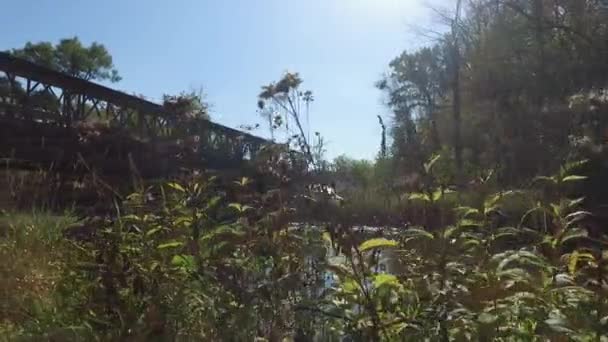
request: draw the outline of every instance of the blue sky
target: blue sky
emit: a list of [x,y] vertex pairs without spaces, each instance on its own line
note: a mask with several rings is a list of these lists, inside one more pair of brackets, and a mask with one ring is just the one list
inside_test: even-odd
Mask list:
[[[390,114],[382,104],[382,96],[374,87],[390,60],[405,49],[412,49],[425,43],[424,39],[413,35],[410,25],[428,26],[428,13],[421,0],[164,0],[5,0],[2,6],[5,29],[0,34],[0,50],[22,46],[27,41],[57,41],[61,38],[77,36],[86,44],[97,40],[108,48],[123,79],[112,87],[158,100],[164,93],[175,94],[183,90],[203,87],[213,108],[212,117],[215,121],[233,127],[243,124],[263,123],[256,112],[256,101],[260,86],[277,79],[287,70],[299,72],[304,81],[303,88],[314,91],[315,101],[311,110],[311,129],[321,132],[328,142],[328,158],[344,154],[359,158],[373,158],[378,150],[381,132],[375,115],[381,114],[388,118]],[[263,125],[254,134],[265,136],[267,132]]]

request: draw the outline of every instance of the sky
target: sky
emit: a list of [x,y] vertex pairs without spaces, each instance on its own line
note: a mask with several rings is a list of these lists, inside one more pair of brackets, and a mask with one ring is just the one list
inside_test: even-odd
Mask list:
[[405,49],[411,50],[428,42],[416,35],[411,26],[424,27],[431,24],[430,14],[423,0],[120,0],[2,0],[4,29],[0,31],[0,50],[22,47],[26,42],[55,41],[77,35],[85,45],[95,41],[106,45],[123,80],[110,86],[131,93],[141,94],[159,103],[163,94],[176,94],[186,90],[203,88],[212,107],[211,117],[214,121],[232,127],[260,123],[260,128],[252,134],[268,136],[267,129],[256,110],[257,96],[262,86],[280,78],[285,71],[299,72],[304,82],[301,88],[313,91],[315,100],[310,111],[311,131],[319,131],[327,142],[327,155],[330,159],[343,154],[356,158],[374,159],[379,149],[381,130],[375,115],[383,115],[388,122],[390,114],[374,84],[387,69],[388,63]]

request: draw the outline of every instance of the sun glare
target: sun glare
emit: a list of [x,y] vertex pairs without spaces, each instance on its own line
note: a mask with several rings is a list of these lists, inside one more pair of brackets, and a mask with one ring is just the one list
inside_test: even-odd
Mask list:
[[352,10],[356,11],[358,15],[387,17],[396,16],[401,16],[420,11],[421,0],[345,0],[344,2],[349,3]]

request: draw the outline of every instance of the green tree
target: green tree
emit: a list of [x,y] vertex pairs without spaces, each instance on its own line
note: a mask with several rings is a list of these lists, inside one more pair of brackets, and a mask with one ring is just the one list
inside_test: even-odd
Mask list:
[[29,42],[22,48],[10,50],[10,53],[15,56],[46,67],[89,81],[103,81],[118,82],[121,78],[114,66],[112,57],[104,45],[94,42],[87,46],[83,45],[77,37],[61,39],[55,46],[50,42],[43,42],[35,43]]
[[571,155],[571,137],[581,137],[593,125],[595,132],[603,132],[600,105],[594,105],[583,111],[574,111],[568,100],[574,95],[591,94],[606,86],[607,68],[602,61],[608,59],[607,28],[608,13],[600,7],[597,1],[485,0],[463,1],[460,16],[437,10],[443,22],[451,25],[451,31],[438,37],[438,41],[429,47],[403,53],[389,64],[389,73],[377,84],[388,97],[388,104],[395,117],[392,129],[393,155],[400,167],[418,165],[435,152],[447,150],[454,151],[452,166],[454,175],[464,173],[463,178],[473,175],[475,169],[496,169],[499,181],[514,184],[536,175],[552,172]]
[[387,105],[394,111],[394,126],[392,131],[393,143],[393,155],[415,163],[423,161],[416,155],[421,146],[417,146],[425,135],[431,150],[437,150],[440,146],[440,138],[438,133],[436,116],[442,101],[446,95],[448,79],[445,48],[439,44],[430,48],[425,48],[412,53],[405,52],[390,62],[388,74],[377,84],[378,88],[387,94]]
[[347,181],[358,187],[365,189],[371,186],[374,179],[374,164],[367,160],[358,160],[350,158],[344,155],[334,158],[333,169],[338,178],[339,179]]

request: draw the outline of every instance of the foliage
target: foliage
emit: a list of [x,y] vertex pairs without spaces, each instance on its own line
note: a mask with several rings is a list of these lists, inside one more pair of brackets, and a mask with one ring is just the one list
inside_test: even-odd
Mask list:
[[258,94],[258,108],[262,117],[268,121],[268,125],[272,139],[275,140],[275,131],[281,128],[284,130],[288,145],[303,153],[310,164],[318,170],[325,169],[324,155],[325,151],[324,141],[319,132],[315,132],[313,138],[310,137],[310,125],[309,118],[311,105],[314,100],[313,92],[309,90],[303,91],[299,89],[303,81],[298,73],[286,72],[280,80],[262,87],[262,91]]
[[[592,213],[582,208],[583,200],[566,198],[563,191],[535,191],[540,183],[532,181],[530,190],[487,192],[482,202],[461,198],[433,172],[442,158],[437,156],[424,163],[423,187],[407,195],[425,215],[420,225],[401,228],[362,229],[335,218],[317,227],[294,224],[293,194],[280,188],[257,193],[254,179],[244,178],[228,183],[201,175],[150,187],[129,196],[115,219],[97,221],[92,237],[84,235],[62,242],[55,228],[48,234],[20,238],[18,216],[11,216],[11,236],[2,240],[13,244],[12,251],[24,251],[23,242],[49,241],[56,252],[47,252],[44,258],[52,258],[54,283],[45,289],[48,297],[27,317],[6,316],[1,328],[15,336],[93,336],[98,339],[246,340],[256,337],[269,340],[298,339],[331,340],[346,337],[360,341],[445,340],[542,340],[563,337],[577,341],[596,340],[607,333],[608,303],[602,283],[607,282],[606,236],[587,229]],[[571,171],[582,163],[570,163],[554,179],[583,179]],[[530,206],[519,214],[509,208],[515,203]],[[6,291],[11,301],[34,296],[27,291],[23,298]]]
[[[423,162],[435,153],[443,153],[446,162],[452,158],[450,151],[462,148],[462,163],[454,156],[454,162],[447,170],[455,177],[460,173],[470,180],[478,170],[494,169],[501,183],[516,186],[537,175],[550,173],[575,153],[572,142],[586,139],[598,145],[606,139],[606,101],[599,90],[606,86],[606,69],[601,62],[607,58],[607,13],[596,0],[569,1],[470,0],[462,2],[462,17],[455,26],[450,13],[438,8],[439,20],[451,26],[453,32],[437,35],[435,44],[415,51],[406,51],[390,62],[388,71],[377,85],[386,96],[387,104],[394,114],[392,133],[392,156],[403,173],[417,170]],[[455,140],[455,127],[461,127],[460,140]],[[453,114],[454,106],[458,106],[461,114],[456,118]],[[459,91],[460,101],[456,104],[455,89]],[[453,80],[456,71],[459,77],[457,85]]]
[[[578,209],[582,201],[563,198],[549,199],[545,209],[533,208],[519,220],[502,218],[504,206],[518,192],[504,192],[496,195],[490,195],[480,207],[455,207],[456,217],[453,222],[445,221],[438,227],[424,226],[391,233],[391,240],[375,238],[364,242],[346,255],[353,259],[348,267],[335,268],[340,280],[335,294],[339,299],[333,301],[338,311],[350,319],[343,321],[343,331],[365,340],[417,340],[427,338],[434,340],[535,340],[552,339],[565,335],[570,340],[584,341],[599,338],[605,334],[603,315],[606,309],[604,290],[590,284],[604,281],[593,277],[602,277],[604,236],[591,240],[583,223],[590,213]],[[368,255],[370,247],[386,248],[394,245],[399,240],[397,252],[392,254],[393,264],[388,275],[371,271],[381,258]],[[431,188],[409,197],[423,200],[430,206],[442,195]],[[579,260],[586,265],[592,265],[585,278],[577,271]],[[426,215],[436,215],[430,209]],[[530,215],[538,215],[534,221]]]
[[23,48],[11,50],[11,54],[37,64],[80,78],[90,81],[94,80],[103,81],[117,82],[121,79],[117,71],[114,67],[111,56],[104,45],[94,42],[88,47],[82,45],[81,41],[76,37],[61,40],[55,46],[50,42],[44,42],[34,43],[28,42]]
[[173,120],[176,122],[183,122],[195,119],[202,119],[209,120],[209,104],[204,101],[205,95],[202,91],[199,92],[192,91],[188,92],[183,92],[178,95],[163,95],[163,106],[166,111],[174,116]]

